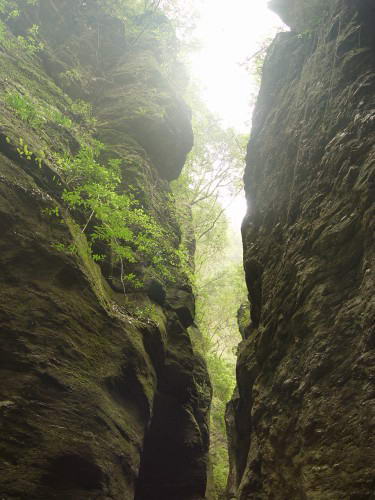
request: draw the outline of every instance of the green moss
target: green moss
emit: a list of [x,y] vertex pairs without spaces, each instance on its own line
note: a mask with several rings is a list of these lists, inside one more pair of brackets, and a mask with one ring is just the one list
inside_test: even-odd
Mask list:
[[111,298],[111,289],[104,279],[100,268],[98,264],[96,264],[92,258],[92,253],[86,237],[82,232],[80,228],[66,212],[64,218],[65,223],[66,223],[72,237],[72,240],[77,250],[77,254],[80,258],[82,265],[82,269],[86,276],[99,302],[105,310],[112,314],[115,312],[118,313],[114,308]]

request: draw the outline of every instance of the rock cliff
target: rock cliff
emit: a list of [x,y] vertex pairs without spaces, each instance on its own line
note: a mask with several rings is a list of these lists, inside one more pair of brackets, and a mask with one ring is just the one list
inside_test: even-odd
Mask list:
[[[1,331],[0,354],[0,497],[5,500],[79,499],[196,500],[205,496],[208,442],[208,417],[211,389],[204,360],[195,352],[187,330],[194,322],[194,296],[181,266],[171,264],[167,278],[160,277],[151,264],[123,269],[103,243],[94,249],[104,255],[97,263],[86,239],[92,229],[90,217],[83,231],[81,210],[68,210],[62,196],[67,184],[56,161],[56,152],[74,158],[84,141],[100,140],[106,147],[100,162],[116,157],[120,162],[121,190],[131,189],[146,213],[163,226],[171,249],[178,248],[182,236],[170,197],[168,181],[178,176],[192,143],[190,113],[175,90],[184,78],[170,49],[163,48],[163,40],[174,35],[164,16],[135,16],[135,35],[110,11],[116,2],[61,0],[41,0],[36,3],[19,1],[20,15],[12,15],[2,9],[11,2],[0,3],[3,21],[0,32],[0,227],[0,317]],[[122,289],[124,273],[133,272],[144,281],[141,290],[130,285],[125,296]],[[166,72],[177,80],[172,86]]]
[[251,325],[245,329],[246,339],[240,344],[237,371],[238,391],[226,410],[232,463],[228,498],[276,500],[297,499],[341,500],[374,499],[375,435],[374,349],[375,345],[374,261],[375,117],[375,7],[373,1],[351,0],[314,1],[300,0],[272,0],[271,5],[291,27],[291,31],[279,34],[273,43],[266,58],[248,151],[245,184],[249,209],[243,224],[244,264],[251,305]]

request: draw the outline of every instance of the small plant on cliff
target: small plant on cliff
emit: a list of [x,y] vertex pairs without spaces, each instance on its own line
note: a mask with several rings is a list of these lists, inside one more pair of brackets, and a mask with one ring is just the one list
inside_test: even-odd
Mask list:
[[101,241],[108,245],[115,260],[121,265],[121,280],[124,286],[125,282],[139,283],[133,273],[125,273],[125,265],[140,262],[148,264],[160,275],[167,279],[172,279],[170,269],[174,266],[180,266],[183,259],[182,251],[174,248],[168,243],[170,239],[163,228],[150,216],[144,210],[131,192],[124,192],[121,185],[122,181],[120,167],[121,160],[111,159],[104,166],[98,161],[98,157],[104,146],[97,142],[92,146],[83,146],[75,157],[66,154],[55,155],[55,160],[67,186],[63,194],[63,199],[71,210],[78,210],[86,216],[85,221],[81,225],[81,231],[86,233],[91,243]]
[[33,127],[40,127],[43,121],[38,114],[34,103],[31,99],[16,92],[8,92],[5,97],[5,101],[15,112],[18,117],[22,120],[26,122]]
[[71,111],[82,119],[91,124],[95,123],[95,119],[93,118],[92,111],[92,107],[91,103],[85,101],[80,99],[71,102]]
[[9,31],[8,31],[4,22],[18,17],[21,13],[21,9],[27,6],[35,6],[38,2],[38,0],[25,0],[21,1],[11,0],[0,0],[0,42],[6,49],[18,51],[30,55],[32,55],[44,48],[44,45],[39,38],[39,25],[34,24],[26,31],[25,35],[12,36]]
[[8,106],[12,108],[17,116],[22,120],[30,125],[31,127],[38,128],[48,121],[53,122],[66,128],[73,128],[73,121],[56,108],[48,105],[42,105],[32,98],[26,95],[22,95],[15,91],[8,91],[5,96],[4,100]]
[[[29,55],[33,55],[44,48],[44,44],[39,38],[39,25],[34,24],[28,29],[25,35],[12,36],[9,31],[8,31],[4,22],[0,20],[0,43],[7,49]],[[18,5],[14,2],[4,2],[0,4],[0,15],[7,20],[18,17],[20,13],[19,9],[11,7]],[[28,4],[35,5],[36,2],[31,0]]]
[[[19,138],[18,142],[15,146],[17,153],[20,158],[35,162],[39,168],[42,168],[42,164],[45,157],[45,152],[41,150],[37,152],[32,151],[28,145],[22,138]],[[6,136],[5,140],[7,144],[13,144],[10,138]]]

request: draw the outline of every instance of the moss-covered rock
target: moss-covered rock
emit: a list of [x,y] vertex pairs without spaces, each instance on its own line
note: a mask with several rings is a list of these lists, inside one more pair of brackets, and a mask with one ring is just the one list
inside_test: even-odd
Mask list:
[[[110,268],[108,253],[102,248],[107,260],[99,265],[93,259],[80,213],[69,213],[61,195],[66,185],[54,156],[56,152],[75,155],[81,146],[99,138],[108,147],[101,161],[114,157],[121,160],[121,190],[131,187],[146,213],[165,228],[171,248],[178,248],[181,239],[167,180],[177,177],[192,143],[189,112],[161,68],[159,47],[148,38],[131,47],[119,20],[111,17],[100,2],[88,2],[40,0],[37,6],[22,9],[20,17],[8,20],[6,39],[1,44],[0,101],[0,291],[1,295],[0,390],[0,492],[6,499],[142,499],[203,499],[206,483],[208,441],[208,415],[211,391],[205,364],[194,350],[187,329],[194,320],[194,300],[184,270],[176,264],[169,267],[173,279],[166,279],[149,266],[137,271],[145,278],[143,289],[124,294],[119,284],[119,268]],[[15,36],[25,36],[31,24],[36,22],[45,49],[36,53],[19,50]],[[163,294],[162,300],[151,291],[152,280],[159,283]],[[159,446],[160,435],[170,448]],[[157,481],[155,470],[163,474],[163,481]],[[8,95],[22,99],[14,105]]]

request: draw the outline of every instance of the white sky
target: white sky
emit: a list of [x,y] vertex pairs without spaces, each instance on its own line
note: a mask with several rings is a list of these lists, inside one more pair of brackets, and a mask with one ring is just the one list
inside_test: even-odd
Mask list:
[[[234,128],[239,132],[249,134],[251,125],[252,103],[254,95],[257,91],[257,82],[245,68],[239,65],[249,56],[256,52],[264,39],[273,35],[282,24],[279,18],[267,8],[268,0],[197,0],[196,4],[199,16],[195,33],[201,45],[201,49],[191,55],[191,69],[193,77],[201,84],[203,97],[209,108],[221,118],[223,125]],[[227,211],[228,216],[237,231],[246,212],[246,203],[243,195],[235,200]]]
[[198,0],[196,4],[199,14],[195,34],[203,47],[192,55],[191,66],[194,77],[201,82],[204,90],[203,96],[209,107],[221,116],[225,125],[234,127],[242,132],[248,132],[251,118],[250,97],[256,90],[256,83],[248,72],[239,66],[247,57],[257,51],[261,42],[266,38],[271,36],[281,24],[280,19],[266,7],[268,0]]

